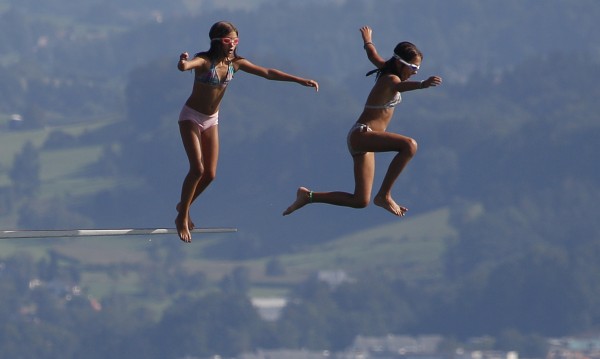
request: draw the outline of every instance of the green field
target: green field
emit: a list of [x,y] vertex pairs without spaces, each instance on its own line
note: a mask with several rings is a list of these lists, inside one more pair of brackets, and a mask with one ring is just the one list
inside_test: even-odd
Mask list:
[[40,149],[47,138],[54,131],[61,131],[76,136],[86,131],[90,131],[108,125],[112,121],[100,121],[87,124],[80,124],[60,126],[54,126],[33,130],[7,130],[6,124],[0,124],[0,177],[0,187],[10,185],[9,170],[12,166],[16,154],[20,153],[26,144],[30,143],[36,148],[40,150],[40,179],[44,184],[70,177],[82,169],[87,165],[97,160],[102,152],[102,147],[98,145],[92,146],[79,147],[75,150],[71,149],[58,149],[54,150]]
[[317,269],[341,269],[358,272],[376,268],[389,268],[400,269],[406,278],[410,280],[420,280],[438,277],[440,273],[439,260],[445,248],[444,241],[455,236],[455,230],[448,224],[450,210],[445,208],[415,217],[403,219],[341,237],[324,245],[317,246],[307,253],[282,258],[286,267],[305,272],[313,271]]

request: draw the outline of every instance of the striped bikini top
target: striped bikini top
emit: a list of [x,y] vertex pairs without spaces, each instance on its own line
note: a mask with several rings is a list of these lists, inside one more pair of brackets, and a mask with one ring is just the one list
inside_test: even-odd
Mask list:
[[393,108],[397,105],[402,101],[401,93],[397,92],[393,99],[386,103],[381,105],[366,105],[363,107],[370,109],[386,109]]
[[209,70],[203,73],[195,75],[195,82],[198,82],[212,86],[220,86],[224,87],[228,85],[229,82],[233,79],[233,75],[235,71],[232,62],[230,62],[228,68],[226,77],[225,77],[222,82],[219,78],[216,67],[215,62],[212,62]]

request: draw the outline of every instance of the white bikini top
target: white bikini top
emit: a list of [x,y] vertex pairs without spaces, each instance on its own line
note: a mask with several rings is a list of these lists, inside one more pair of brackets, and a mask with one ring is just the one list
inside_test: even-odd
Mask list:
[[370,109],[384,109],[393,108],[397,105],[402,101],[401,93],[397,92],[393,99],[386,103],[381,105],[366,105],[363,107]]

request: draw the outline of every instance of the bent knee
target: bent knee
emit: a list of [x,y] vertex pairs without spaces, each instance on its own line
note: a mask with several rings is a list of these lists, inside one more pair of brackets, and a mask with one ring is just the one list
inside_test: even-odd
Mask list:
[[202,175],[202,179],[207,182],[213,182],[216,177],[216,171],[204,171]]
[[202,177],[204,171],[202,166],[190,166],[188,173],[188,175],[193,177],[194,178],[198,179],[201,177]]
[[359,209],[364,208],[368,206],[370,202],[370,199],[365,197],[361,198],[355,198],[355,200],[353,204],[353,207]]
[[206,169],[202,166],[192,166],[191,168],[190,166],[189,174],[195,178],[199,180],[210,183],[211,182],[216,178],[216,170],[208,170]]
[[416,153],[418,149],[418,145],[416,141],[416,140],[413,139],[409,137],[405,143],[405,150],[410,157],[413,157]]

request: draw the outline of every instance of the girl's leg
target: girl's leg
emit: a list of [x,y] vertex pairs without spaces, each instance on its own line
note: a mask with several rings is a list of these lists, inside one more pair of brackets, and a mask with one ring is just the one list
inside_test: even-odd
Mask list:
[[183,182],[180,203],[177,205],[178,215],[175,222],[181,240],[187,242],[191,242],[191,238],[190,229],[193,229],[193,223],[190,218],[189,211],[191,204],[208,186],[215,179],[219,152],[218,126],[213,126],[200,134],[198,127],[191,121],[180,122],[180,131],[183,143],[189,162],[189,170]]
[[353,156],[355,186],[354,193],[350,193],[338,191],[330,192],[313,192],[312,203],[322,203],[355,208],[364,208],[369,204],[370,200],[375,168],[375,158],[374,153],[368,152],[364,154]]
[[183,182],[182,187],[180,201],[177,206],[178,215],[175,220],[175,223],[180,239],[185,242],[191,242],[189,209],[195,192],[203,170],[199,128],[191,121],[183,121],[179,123],[180,134],[182,141],[189,163],[189,170]]
[[363,208],[367,206],[370,200],[372,184],[373,184],[375,163],[374,153],[366,153],[361,155],[353,156],[355,185],[354,193],[343,192],[339,191],[329,192],[313,192],[304,187],[300,187],[297,191],[297,197],[293,204],[284,211],[283,215],[287,215],[304,206],[310,203],[324,203],[355,208]]
[[192,198],[192,203],[209,185],[216,177],[219,153],[219,145],[218,124],[202,132],[200,144],[201,144],[201,150],[203,155],[202,159],[203,171]]
[[414,139],[394,133],[380,132],[364,132],[357,136],[353,146],[360,150],[367,150],[377,152],[383,152],[396,151],[398,152],[390,164],[387,171],[381,186],[373,201],[375,205],[379,206],[398,216],[403,216],[408,209],[397,204],[393,199],[391,195],[392,188],[396,180],[402,171],[415,154],[417,150],[417,144]]
[[354,164],[355,190],[353,194],[342,192],[313,192],[302,186],[297,191],[297,197],[294,203],[284,211],[283,215],[288,215],[309,203],[325,203],[356,208],[361,208],[367,206],[369,202],[374,175],[374,152],[384,152],[397,151],[398,153],[391,162],[380,189],[374,199],[375,204],[398,216],[403,216],[408,209],[397,204],[391,196],[391,188],[406,165],[413,157],[417,149],[417,143],[411,138],[394,133],[369,131],[363,132],[356,131],[350,135],[351,146],[358,151],[365,151],[365,155],[358,155],[353,157]]

